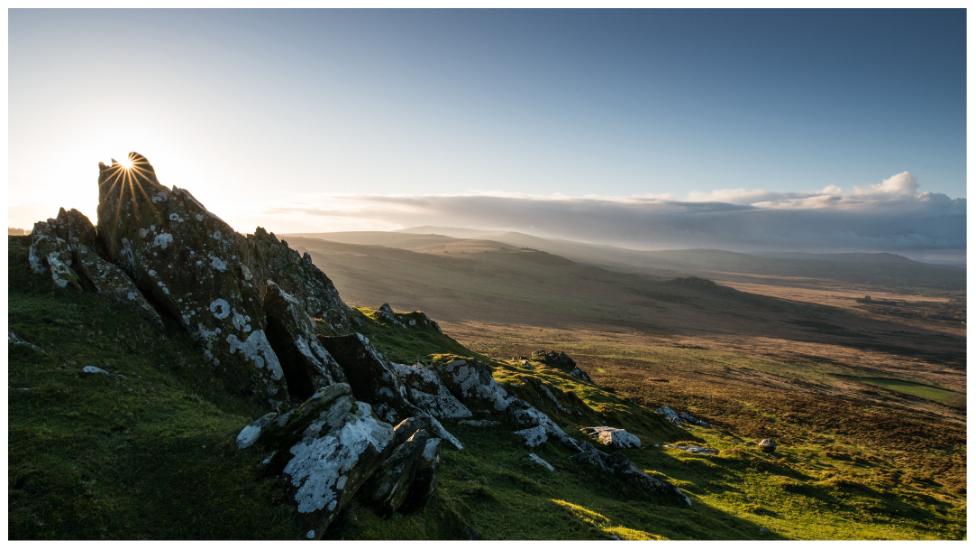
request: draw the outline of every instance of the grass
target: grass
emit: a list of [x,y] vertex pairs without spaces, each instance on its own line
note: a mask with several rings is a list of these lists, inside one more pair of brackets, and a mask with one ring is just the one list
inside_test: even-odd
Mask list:
[[[520,539],[594,539],[965,538],[965,498],[921,458],[823,429],[815,423],[783,433],[780,450],[773,456],[757,451],[750,417],[789,423],[786,413],[750,402],[737,392],[740,409],[712,394],[684,402],[676,391],[653,394],[717,421],[714,428],[683,429],[663,422],[651,409],[650,399],[627,384],[627,373],[665,372],[677,382],[688,364],[709,381],[714,368],[741,371],[755,380],[777,372],[777,359],[758,360],[691,347],[663,347],[654,351],[608,345],[595,353],[596,340],[578,343],[579,361],[599,382],[611,381],[621,392],[582,382],[539,363],[513,360],[505,346],[473,351],[432,327],[392,328],[376,321],[374,311],[361,309],[367,320],[363,329],[380,349],[401,362],[458,355],[480,357],[493,363],[497,380],[536,403],[570,433],[597,422],[623,426],[643,440],[643,448],[624,451],[642,470],[675,483],[695,499],[693,508],[672,507],[634,493],[633,489],[574,462],[569,451],[551,442],[534,451],[557,468],[552,474],[531,463],[509,427],[485,428],[447,424],[466,449],[443,448],[436,492],[422,513],[384,517],[362,503],[354,503],[326,535],[331,538],[400,539],[457,538]],[[251,402],[228,394],[196,347],[175,328],[160,334],[142,319],[89,294],[53,290],[49,282],[27,271],[25,239],[9,238],[9,318],[11,331],[44,350],[40,353],[21,346],[9,346],[9,530],[11,538],[298,539],[310,528],[293,510],[282,480],[261,475],[256,467],[262,456],[234,449],[233,440],[240,427],[265,411]],[[718,456],[692,455],[656,444],[689,440],[719,449]],[[112,372],[112,376],[81,376],[83,365],[95,365]],[[736,377],[729,375],[726,393],[740,391]],[[544,396],[544,386],[561,402],[562,410]],[[530,342],[533,348],[549,345],[543,334]],[[947,456],[960,456],[957,446],[946,451]]]
[[965,407],[965,394],[930,385],[897,379],[879,377],[851,376],[845,376],[849,379],[884,388],[888,390],[929,400],[955,407]]

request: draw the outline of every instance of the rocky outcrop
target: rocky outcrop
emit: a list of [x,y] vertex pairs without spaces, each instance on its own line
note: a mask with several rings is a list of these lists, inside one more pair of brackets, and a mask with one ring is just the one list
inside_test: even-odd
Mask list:
[[719,451],[713,448],[690,444],[677,444],[675,445],[665,445],[665,447],[678,449],[679,450],[693,454],[698,454],[717,455]]
[[260,285],[262,281],[273,281],[297,300],[308,315],[321,321],[321,328],[332,334],[344,334],[352,328],[352,313],[350,308],[343,303],[334,285],[328,277],[313,264],[311,256],[307,253],[301,255],[295,250],[289,247],[286,241],[277,239],[275,235],[259,227],[253,235],[248,235],[242,255],[251,272],[252,277]]
[[675,424],[680,424],[685,422],[705,427],[711,426],[708,422],[698,418],[685,411],[677,411],[667,406],[658,407],[655,412],[664,416],[666,420]]
[[424,411],[440,419],[447,420],[457,420],[470,418],[472,414],[470,410],[449,391],[434,370],[421,364],[408,365],[395,363],[391,363],[391,367],[405,388],[410,401]]
[[323,327],[337,332],[349,326],[349,309],[343,304],[330,280],[310,262],[273,235],[261,230],[246,238],[209,211],[186,190],[160,184],[150,163],[140,155],[131,153],[131,169],[114,162],[110,167],[100,163],[97,235],[109,259],[121,267],[155,305],[177,320],[198,343],[234,390],[270,401],[275,406],[287,400],[299,401],[311,394],[316,388],[342,379],[334,365],[316,347],[313,317],[321,319]]
[[578,379],[591,384],[592,380],[587,373],[577,366],[576,362],[570,356],[565,353],[560,351],[544,350],[537,350],[532,354],[532,359],[552,367],[557,368]]
[[642,445],[639,438],[623,429],[606,426],[594,426],[592,427],[583,427],[580,431],[600,444],[607,447],[618,448],[638,448]]
[[376,310],[377,318],[380,322],[392,326],[402,328],[404,327],[403,323],[399,320],[391,307],[388,303],[384,303]]
[[97,254],[98,244],[95,228],[83,214],[76,210],[66,210],[61,208],[56,218],[35,223],[31,236],[31,243],[28,256],[31,269],[38,274],[49,274],[56,287],[91,291],[107,297],[116,303],[132,309],[157,326],[163,326],[160,316],[148,302],[130,278],[118,267]]
[[759,449],[767,453],[772,453],[776,451],[777,445],[776,441],[771,438],[765,438],[760,441],[758,445]]
[[551,437],[573,449],[577,448],[575,440],[567,435],[550,417],[527,402],[510,394],[493,379],[491,367],[480,362],[458,359],[444,363],[434,364],[434,368],[446,387],[462,402],[468,407],[503,415],[513,424],[521,429],[514,432],[526,446],[535,447],[546,442]]
[[356,332],[350,335],[333,337],[319,337],[322,343],[333,357],[342,364],[348,381],[356,398],[369,402],[373,405],[378,416],[391,423],[420,412],[418,408],[407,400],[405,388],[389,363],[370,343],[366,337]]

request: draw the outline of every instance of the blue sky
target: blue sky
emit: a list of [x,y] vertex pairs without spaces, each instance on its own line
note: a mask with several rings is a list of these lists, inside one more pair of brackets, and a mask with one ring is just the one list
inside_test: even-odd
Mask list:
[[239,229],[250,230],[255,222],[292,230],[293,219],[275,220],[265,207],[272,202],[308,203],[335,194],[507,194],[628,197],[661,195],[680,200],[730,189],[806,193],[830,187],[870,186],[901,172],[910,171],[920,190],[965,197],[965,11],[792,10],[498,11],[12,11],[9,19],[10,219],[17,226],[51,214],[64,203],[94,214],[96,163],[110,155],[136,149],[151,159],[164,183],[187,187]]

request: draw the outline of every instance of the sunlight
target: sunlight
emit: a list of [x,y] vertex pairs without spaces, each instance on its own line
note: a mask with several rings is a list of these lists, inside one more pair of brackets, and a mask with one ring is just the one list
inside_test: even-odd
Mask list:
[[132,169],[134,165],[132,161],[127,155],[123,155],[120,160],[113,159],[113,161],[117,163],[120,167],[126,170]]

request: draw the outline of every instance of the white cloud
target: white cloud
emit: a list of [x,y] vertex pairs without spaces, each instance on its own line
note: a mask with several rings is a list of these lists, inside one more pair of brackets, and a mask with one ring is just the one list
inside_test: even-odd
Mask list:
[[344,216],[360,223],[367,219],[385,227],[425,225],[450,226],[494,230],[519,231],[548,236],[642,248],[686,247],[691,248],[711,247],[738,250],[886,250],[965,249],[966,201],[937,193],[919,192],[916,180],[905,171],[872,185],[854,188],[849,192],[832,185],[811,193],[782,193],[759,189],[732,189],[690,194],[688,201],[675,201],[652,196],[600,197],[539,196],[518,194],[481,194],[469,195],[321,197],[302,201],[302,205],[282,205],[268,213],[304,217],[306,227],[318,219],[334,224]]

